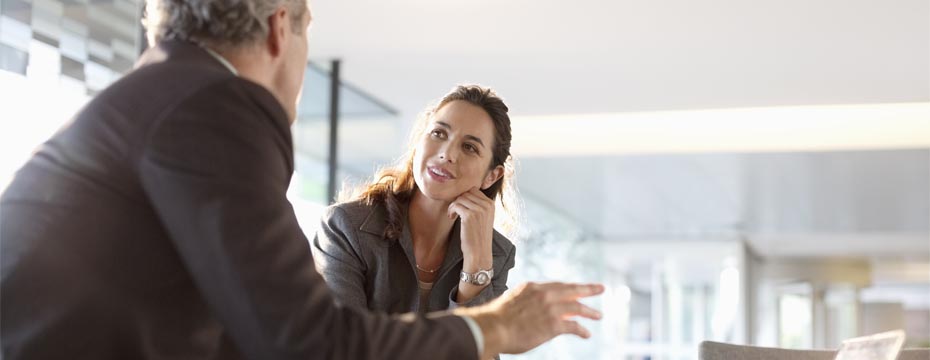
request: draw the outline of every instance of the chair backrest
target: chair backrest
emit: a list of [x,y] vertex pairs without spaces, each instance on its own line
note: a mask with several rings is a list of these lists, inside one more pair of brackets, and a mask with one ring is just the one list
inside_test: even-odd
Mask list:
[[827,350],[799,350],[738,345],[707,341],[700,343],[699,354],[699,360],[738,360],[742,359],[763,360],[833,360],[835,355],[835,351]]
[[912,349],[904,349],[898,354],[897,360],[930,360],[930,348],[916,348]]
[[[835,350],[799,350],[738,345],[708,341],[700,343],[699,354],[699,360],[738,360],[742,359],[753,360],[833,360],[835,356]],[[930,360],[930,349],[904,349],[899,354],[897,360]]]

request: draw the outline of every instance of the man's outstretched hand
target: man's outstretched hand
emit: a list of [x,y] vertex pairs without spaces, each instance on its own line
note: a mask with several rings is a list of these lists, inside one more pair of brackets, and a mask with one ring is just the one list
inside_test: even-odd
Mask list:
[[578,299],[599,294],[604,291],[604,286],[596,284],[541,283],[524,283],[499,298],[481,307],[456,309],[455,313],[462,316],[468,316],[475,320],[483,332],[485,343],[481,359],[486,359],[501,353],[518,354],[532,349],[561,334],[573,334],[582,338],[590,338],[590,332],[571,318],[578,316],[598,320],[602,313],[579,302]]

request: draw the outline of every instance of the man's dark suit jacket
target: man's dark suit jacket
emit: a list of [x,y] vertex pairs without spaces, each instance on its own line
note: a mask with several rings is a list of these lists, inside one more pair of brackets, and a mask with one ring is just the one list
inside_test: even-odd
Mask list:
[[477,358],[475,342],[464,320],[450,315],[390,317],[338,306],[320,275],[315,271],[308,243],[285,196],[293,168],[293,151],[288,119],[280,103],[264,87],[238,77],[202,49],[189,43],[165,42],[145,53],[137,69],[98,95],[70,123],[44,144],[19,172],[0,200],[0,271],[0,339],[4,359],[354,359],[395,358],[412,359]]

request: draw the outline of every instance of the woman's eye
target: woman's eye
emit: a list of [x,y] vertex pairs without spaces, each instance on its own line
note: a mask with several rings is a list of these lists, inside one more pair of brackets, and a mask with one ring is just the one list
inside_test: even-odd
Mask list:
[[478,151],[476,147],[470,144],[465,144],[465,150],[473,153],[477,153]]
[[443,131],[439,130],[434,130],[432,131],[431,132],[431,136],[439,138],[443,138],[445,134],[444,133]]

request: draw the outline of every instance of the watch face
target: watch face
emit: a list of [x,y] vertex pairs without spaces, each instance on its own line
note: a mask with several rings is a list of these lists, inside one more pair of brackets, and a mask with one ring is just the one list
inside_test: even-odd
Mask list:
[[485,284],[490,280],[488,274],[485,272],[479,272],[476,277],[476,283],[480,285],[484,285]]

